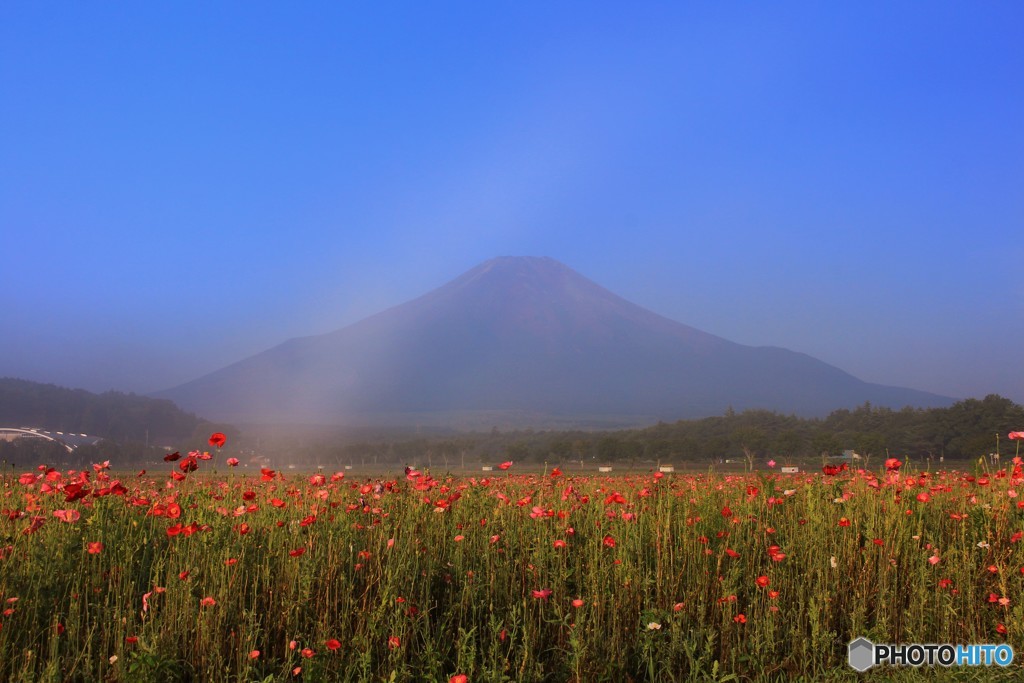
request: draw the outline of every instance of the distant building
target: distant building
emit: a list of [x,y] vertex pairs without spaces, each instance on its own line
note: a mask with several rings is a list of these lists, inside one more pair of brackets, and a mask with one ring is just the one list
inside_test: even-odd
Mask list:
[[50,431],[37,428],[25,427],[20,428],[10,427],[0,427],[0,441],[11,442],[22,439],[37,439],[59,443],[70,453],[82,445],[94,445],[100,442],[103,438],[89,435],[58,431]]

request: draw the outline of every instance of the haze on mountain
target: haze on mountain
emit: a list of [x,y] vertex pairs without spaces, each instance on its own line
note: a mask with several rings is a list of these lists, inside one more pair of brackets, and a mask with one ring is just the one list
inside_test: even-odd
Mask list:
[[551,258],[505,257],[487,261],[434,291],[331,333],[294,339],[195,380],[156,395],[210,418],[248,423],[306,424],[412,424],[550,426],[611,426],[700,417],[756,408],[807,416],[823,416],[836,409],[870,403],[894,408],[948,406],[954,399],[916,390],[867,383],[813,357],[781,348],[744,346],[671,320],[625,300]]

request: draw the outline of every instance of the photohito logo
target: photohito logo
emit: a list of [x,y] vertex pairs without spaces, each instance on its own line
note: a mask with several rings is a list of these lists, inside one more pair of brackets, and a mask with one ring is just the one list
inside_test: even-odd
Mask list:
[[848,662],[851,667],[859,672],[863,672],[876,665],[885,664],[896,666],[933,666],[937,664],[945,667],[956,666],[1009,666],[1014,658],[1014,651],[1010,645],[975,644],[967,645],[941,644],[875,644],[861,636],[848,644]]

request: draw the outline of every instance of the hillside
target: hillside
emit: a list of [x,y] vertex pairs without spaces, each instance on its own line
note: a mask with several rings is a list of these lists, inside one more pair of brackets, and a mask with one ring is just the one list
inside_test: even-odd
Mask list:
[[647,423],[720,414],[725,410],[765,409],[807,416],[823,416],[835,409],[860,405],[932,407],[950,405],[953,399],[910,389],[871,384],[807,355],[780,348],[744,346],[666,318],[627,301],[550,258],[508,257],[489,260],[428,294],[331,333],[295,339],[158,395],[190,409],[222,420],[324,423],[328,424],[456,422],[482,412],[518,416],[524,425],[575,420]]
[[65,432],[83,433],[123,442],[154,443],[190,438],[196,430],[207,422],[193,414],[182,411],[172,401],[110,391],[98,395],[81,389],[73,389],[12,378],[0,378],[0,426],[15,427],[29,426]]

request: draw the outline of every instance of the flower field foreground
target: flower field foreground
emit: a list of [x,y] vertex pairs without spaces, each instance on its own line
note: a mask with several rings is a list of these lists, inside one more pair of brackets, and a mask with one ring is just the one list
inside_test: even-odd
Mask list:
[[1010,670],[969,671],[987,678],[1020,678],[1024,629],[1021,467],[984,475],[901,471],[892,461],[885,473],[840,470],[827,475],[692,475],[596,477],[517,475],[514,468],[488,478],[436,478],[412,470],[388,480],[352,480],[341,473],[288,476],[265,468],[257,476],[206,475],[194,454],[172,464],[172,476],[109,472],[103,464],[86,473],[45,468],[3,476],[0,530],[0,680],[112,681],[417,680],[437,681],[756,680],[885,678],[914,673],[880,667],[859,678],[846,666],[846,644],[861,635],[876,643],[1010,643],[1019,655]]

